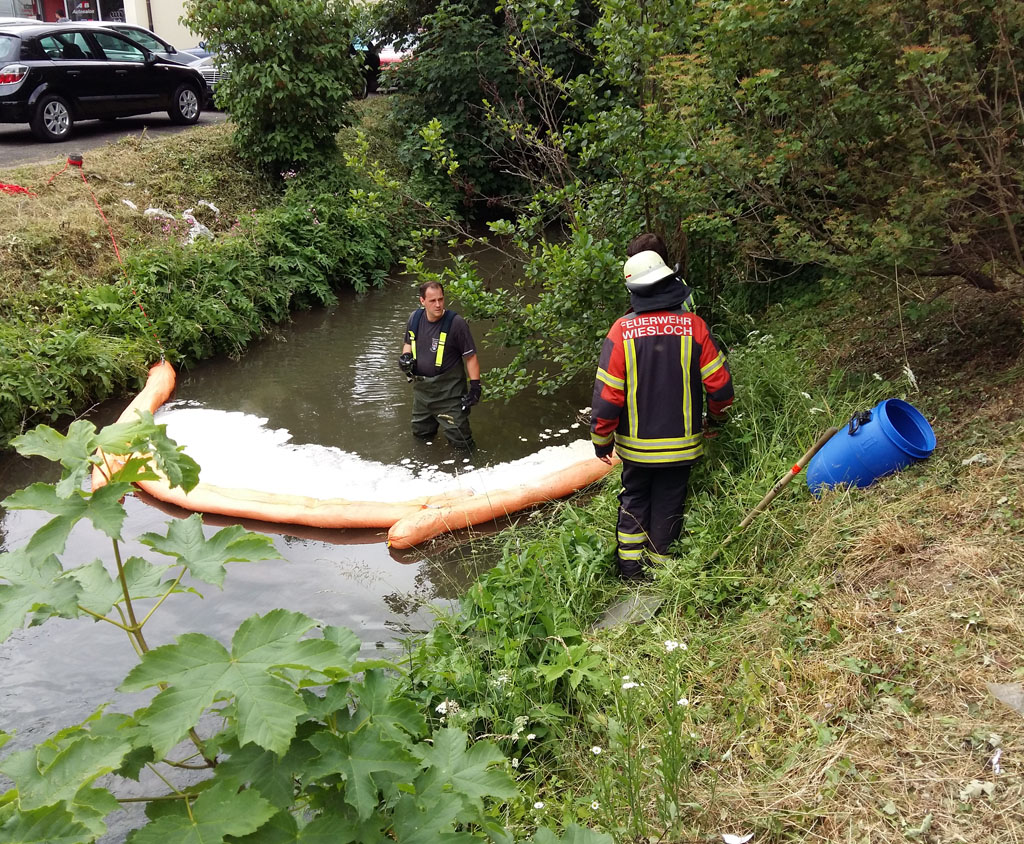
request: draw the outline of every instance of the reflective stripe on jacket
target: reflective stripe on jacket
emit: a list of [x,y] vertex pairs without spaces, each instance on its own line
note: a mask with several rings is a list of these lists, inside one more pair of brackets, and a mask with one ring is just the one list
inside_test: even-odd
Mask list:
[[733,389],[728,366],[702,318],[694,314],[680,310],[631,313],[615,321],[604,342],[593,395],[591,437],[598,455],[609,454],[613,445],[622,460],[650,465],[688,463],[701,458],[703,451],[702,428],[705,390],[708,395],[708,411],[717,416],[733,402]]

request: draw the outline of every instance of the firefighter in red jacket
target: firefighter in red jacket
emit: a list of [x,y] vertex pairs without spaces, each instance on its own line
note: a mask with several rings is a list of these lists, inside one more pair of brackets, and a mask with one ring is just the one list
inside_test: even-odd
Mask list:
[[608,463],[613,447],[622,462],[622,488],[617,525],[617,556],[620,576],[627,579],[644,578],[646,564],[662,562],[680,533],[691,467],[703,454],[704,391],[707,395],[708,427],[723,424],[725,411],[733,402],[733,386],[724,354],[718,349],[704,320],[687,310],[683,303],[689,289],[656,251],[641,251],[627,259],[623,270],[633,309],[613,324],[604,342],[593,394],[591,436],[597,456]]

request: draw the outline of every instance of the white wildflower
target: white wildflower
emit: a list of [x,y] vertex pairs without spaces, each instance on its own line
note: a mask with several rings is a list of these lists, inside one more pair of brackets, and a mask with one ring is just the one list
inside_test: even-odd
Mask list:
[[879,373],[875,372],[872,377],[877,381],[881,381],[884,379],[883,378]]
[[689,705],[689,701],[686,697],[682,697],[677,700],[677,705],[682,706],[680,707],[685,707]]
[[630,675],[623,675],[622,678],[623,681],[628,681],[631,679]]
[[630,681],[630,682],[623,683],[621,687],[623,690],[627,690],[635,688],[639,686],[639,683]]
[[535,740],[537,737],[535,733],[531,733],[527,735],[527,740]]
[[545,805],[543,801],[536,801],[533,805],[534,810],[539,810],[543,809]]
[[590,808],[595,811],[599,809],[600,808],[600,804],[599,802],[595,800],[590,804]]
[[602,752],[602,748],[599,746],[592,746],[591,751],[594,755],[600,755]]
[[436,712],[441,715],[455,714],[460,710],[460,706],[457,701],[446,699],[435,707]]
[[811,395],[809,393],[805,392],[801,392],[800,395],[804,398],[808,400],[812,399],[811,398]]
[[519,767],[520,761],[518,758],[512,758],[511,761],[511,765],[513,769],[517,769]]

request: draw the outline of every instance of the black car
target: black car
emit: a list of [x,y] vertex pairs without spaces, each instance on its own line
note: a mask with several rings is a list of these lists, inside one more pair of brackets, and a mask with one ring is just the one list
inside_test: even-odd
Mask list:
[[107,119],[166,110],[174,123],[193,124],[199,119],[205,94],[205,79],[195,70],[157,55],[131,39],[113,30],[69,23],[10,26],[0,26],[0,123],[28,123],[36,137],[50,142],[67,139],[76,120],[95,118]]
[[180,64],[189,65],[197,58],[187,51],[181,51],[151,31],[141,26],[117,21],[95,21],[83,25],[108,29],[118,32],[160,57]]

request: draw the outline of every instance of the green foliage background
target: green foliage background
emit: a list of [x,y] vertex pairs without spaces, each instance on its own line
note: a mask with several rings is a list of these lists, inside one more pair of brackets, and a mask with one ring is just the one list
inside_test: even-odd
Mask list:
[[[893,278],[947,278],[992,292],[1021,289],[1024,279],[1024,150],[1016,141],[1024,114],[1024,14],[1012,0],[982,0],[952,5],[927,0],[759,2],[602,2],[592,9],[541,0],[509,0],[479,30],[487,42],[440,37],[473,21],[472,7],[391,2],[383,7],[392,26],[426,9],[422,36],[407,70],[412,101],[396,101],[395,112],[404,125],[427,122],[414,110],[425,96],[444,136],[431,129],[427,144],[405,146],[409,166],[424,167],[424,154],[456,181],[484,185],[478,169],[514,179],[519,190],[502,191],[501,201],[512,208],[494,232],[511,238],[526,269],[513,291],[494,289],[467,264],[446,277],[468,315],[497,319],[496,334],[518,351],[502,377],[503,389],[512,393],[531,379],[552,390],[594,364],[594,335],[626,301],[614,269],[631,237],[647,229],[663,234],[697,296],[699,312],[728,333],[729,315],[778,297],[782,289],[830,279],[863,285]],[[449,62],[458,84],[442,85]]]

